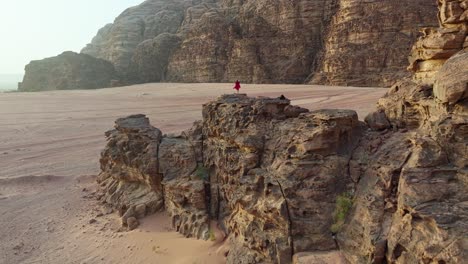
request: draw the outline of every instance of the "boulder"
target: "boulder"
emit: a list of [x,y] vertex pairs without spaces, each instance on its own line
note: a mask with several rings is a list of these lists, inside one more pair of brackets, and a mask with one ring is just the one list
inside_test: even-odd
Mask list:
[[452,105],[457,103],[468,98],[468,50],[456,54],[447,61],[436,75],[435,77],[434,92],[435,97],[441,101],[441,102],[448,103]]

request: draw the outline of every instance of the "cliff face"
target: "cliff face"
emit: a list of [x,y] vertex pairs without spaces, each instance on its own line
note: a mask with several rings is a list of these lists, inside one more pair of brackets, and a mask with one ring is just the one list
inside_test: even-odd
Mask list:
[[[81,52],[111,61],[129,83],[164,80],[186,82],[231,82],[238,79],[244,82],[265,83],[303,83],[311,79],[316,83],[329,84],[369,86],[387,86],[405,74],[407,51],[416,38],[420,27],[436,25],[436,3],[421,0],[400,2],[390,1],[319,0],[315,1],[257,1],[213,0],[197,1],[181,0],[175,1],[149,0],[140,5],[129,9],[117,18],[114,23],[103,28],[88,46]],[[157,45],[150,46],[147,42],[162,33],[177,33],[182,41],[174,45],[169,60],[163,59],[157,69],[164,78],[148,78],[146,72],[152,72],[154,63],[139,63],[137,73],[132,61],[141,62],[141,54],[161,54]],[[142,47],[137,48],[142,41],[147,41]],[[152,61],[160,58],[150,56]]]
[[[147,129],[132,136],[130,131],[119,129],[123,124],[134,124],[135,116],[116,121],[116,131],[108,134],[123,140],[117,144],[111,140],[102,155],[102,177],[111,178],[114,186],[126,186],[130,180],[138,186],[146,186],[152,182],[157,183],[148,194],[149,198],[163,196],[165,208],[172,217],[174,227],[184,235],[208,239],[209,221],[214,219],[230,241],[227,263],[302,263],[323,251],[338,250],[349,263],[468,263],[468,208],[466,204],[468,197],[467,149],[468,141],[468,55],[466,48],[457,46],[459,51],[449,58],[430,80],[409,77],[400,79],[378,103],[377,111],[368,115],[365,123],[359,122],[353,110],[320,110],[312,112],[292,105],[286,98],[250,98],[243,94],[225,95],[203,106],[203,120],[196,122],[192,128],[177,137],[159,137],[151,143],[146,140]],[[119,197],[132,197],[132,195],[119,193],[105,185],[101,199],[115,206],[122,208]],[[123,216],[124,225],[128,215],[136,215],[141,207],[130,201]],[[440,1],[440,18],[444,17],[447,6],[454,2],[466,10],[464,2]],[[141,164],[155,164],[158,169],[148,181],[147,172],[149,167]],[[117,159],[122,166],[106,166],[115,157],[123,157]],[[455,29],[463,31],[467,23]],[[461,16],[449,21],[459,21]],[[149,131],[159,131],[152,127]]]
[[92,89],[109,87],[114,83],[111,81],[119,79],[114,67],[110,62],[92,57],[88,55],[71,52],[65,52],[58,56],[38,61],[33,61],[25,67],[25,75],[22,83],[19,84],[18,91],[25,91],[66,90],[71,89]]
[[323,50],[315,74],[313,73],[312,83],[336,85],[369,86],[390,86],[399,78],[410,75],[403,69],[407,67],[407,56],[418,35],[420,27],[436,25],[437,1],[418,0],[412,1],[372,0],[368,1],[352,0],[340,0],[338,10],[334,16],[328,29]]
[[[303,1],[255,1],[219,1],[218,5],[209,8],[196,6],[188,10],[184,24],[187,36],[182,43],[181,47],[174,55],[169,64],[169,79],[177,81],[202,82],[234,81],[238,79],[246,82],[281,83],[303,83],[306,77],[310,74],[315,57],[321,47],[322,34],[332,14],[335,0]],[[196,13],[199,18],[193,19],[192,13]]]
[[455,0],[449,1],[439,1],[439,27],[433,27],[421,29],[424,35],[418,39],[417,43],[413,47],[410,59],[411,64],[408,69],[414,72],[414,79],[421,82],[429,84],[433,83],[437,73],[448,59],[461,50],[468,48],[468,2]]
[[133,55],[138,45],[144,41],[152,39],[163,33],[176,33],[184,17],[184,9],[194,1],[175,0],[177,1],[155,0],[150,0],[144,2],[138,6],[132,7],[126,10],[116,18],[113,24],[109,24],[99,30],[97,36],[93,38],[92,42],[85,47],[81,52],[99,58],[104,59],[113,63],[118,71],[126,78],[132,80],[134,76],[126,76],[129,71]]

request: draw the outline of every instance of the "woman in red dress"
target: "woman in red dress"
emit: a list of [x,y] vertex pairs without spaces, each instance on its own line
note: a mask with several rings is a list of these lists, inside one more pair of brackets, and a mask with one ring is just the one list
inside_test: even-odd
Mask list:
[[236,85],[232,88],[238,91],[237,92],[238,94],[241,87],[239,80],[236,80],[235,84]]

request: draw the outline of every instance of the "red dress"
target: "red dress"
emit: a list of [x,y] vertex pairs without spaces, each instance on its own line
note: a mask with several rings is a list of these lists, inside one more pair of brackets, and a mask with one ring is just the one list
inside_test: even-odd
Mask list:
[[241,86],[239,81],[237,81],[236,80],[235,85],[233,89],[237,90],[238,92],[240,90]]

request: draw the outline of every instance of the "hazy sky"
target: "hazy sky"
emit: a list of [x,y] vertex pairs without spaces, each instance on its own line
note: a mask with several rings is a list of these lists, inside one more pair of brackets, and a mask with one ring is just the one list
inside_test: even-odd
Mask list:
[[67,50],[79,52],[92,38],[102,26],[113,21],[125,9],[143,2],[142,0],[19,0],[0,0],[0,73],[24,73],[24,67],[29,61],[57,55]]

